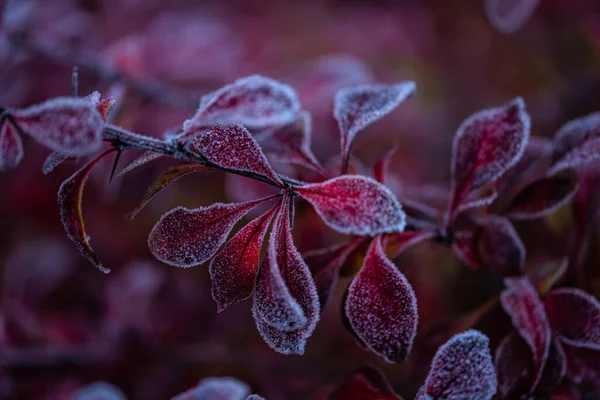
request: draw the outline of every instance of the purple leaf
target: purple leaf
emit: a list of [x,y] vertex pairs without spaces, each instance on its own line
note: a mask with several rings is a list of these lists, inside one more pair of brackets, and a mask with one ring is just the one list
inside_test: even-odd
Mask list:
[[505,213],[510,219],[533,219],[545,216],[553,212],[572,198],[577,188],[577,180],[570,177],[549,177],[536,181],[521,191],[508,207]]
[[533,13],[540,0],[485,0],[485,10],[490,23],[499,31],[505,34],[509,34],[513,33],[523,26]]
[[490,353],[488,337],[475,330],[469,330],[454,336],[439,348],[433,359],[430,370],[424,385],[415,400],[443,399],[462,400],[490,400],[495,394],[497,390],[497,381],[496,374]]
[[184,123],[184,135],[203,127],[219,124],[224,125],[238,123],[252,129],[258,129],[290,123],[300,110],[301,106],[293,89],[289,86],[269,78],[255,75],[236,80],[235,82],[202,97],[199,107],[195,115]]
[[267,201],[271,200],[276,196],[271,196],[250,202],[230,204],[216,203],[210,206],[193,209],[188,209],[184,207],[178,207],[164,214],[152,229],[148,239],[148,246],[155,257],[166,264],[185,268],[201,264],[210,259],[226,240],[234,225],[252,208]]
[[537,388],[540,391],[544,391],[548,392],[552,389],[558,386],[565,376],[567,367],[566,362],[566,355],[562,346],[559,341],[554,338],[551,342],[548,358],[541,378]]
[[571,121],[563,125],[556,133],[554,139],[553,163],[547,175],[553,175],[563,170],[580,167],[593,162],[600,160],[600,111]]
[[269,154],[271,159],[281,162],[294,163],[314,170],[324,176],[329,176],[329,174],[321,165],[314,155],[310,147],[311,141],[311,117],[309,112],[305,111],[300,113],[297,119],[289,124],[266,133],[257,138],[265,153]]
[[68,238],[73,241],[83,256],[104,273],[109,273],[110,269],[103,267],[94,253],[89,242],[90,239],[85,230],[81,207],[83,191],[91,171],[102,158],[116,149],[108,149],[96,157],[66,180],[61,185],[58,192],[58,201],[62,223],[66,230]]
[[550,326],[543,306],[535,289],[526,278],[507,278],[505,281],[507,288],[501,293],[501,302],[504,309],[510,316],[515,327],[530,348],[533,356],[534,367],[531,391],[536,387],[541,377],[548,356],[551,339],[551,335]]
[[203,379],[194,387],[172,398],[171,400],[245,400],[250,393],[250,387],[245,383],[235,378],[229,377],[211,377]]
[[364,238],[357,238],[346,243],[319,250],[307,252],[303,256],[312,273],[316,285],[322,311],[326,305],[336,281],[340,269],[350,254],[360,246],[364,242]]
[[567,373],[570,379],[577,384],[583,384],[588,385],[600,391],[600,350],[581,347],[576,347],[564,344],[564,348],[567,360]]
[[344,173],[350,153],[353,141],[359,132],[388,114],[407,98],[414,94],[416,87],[415,83],[410,81],[387,85],[363,85],[342,89],[335,94],[334,116],[338,123],[341,136],[342,165]]
[[415,336],[418,322],[418,316],[416,299],[413,289],[402,273],[386,258],[381,245],[381,240],[378,236],[372,243],[367,253],[364,264],[359,272],[350,285],[345,303],[345,313],[353,330],[359,338],[363,342],[373,351],[389,362],[402,363],[409,353]]
[[372,366],[362,366],[349,377],[345,381],[342,385],[335,390],[328,398],[332,400],[401,400],[401,398],[393,391],[382,372],[378,369]]
[[498,376],[498,388],[503,397],[509,397],[514,394],[521,394],[529,392],[531,388],[533,379],[532,374],[534,368],[531,351],[527,344],[517,332],[513,329],[500,343],[495,354],[495,366]]
[[452,177],[452,192],[449,210],[449,222],[453,221],[458,212],[477,206],[489,203],[496,195],[487,195],[483,200],[478,192],[496,181],[510,168],[517,163],[526,146],[529,136],[530,120],[525,108],[522,98],[518,98],[499,108],[483,110],[472,115],[463,122],[458,129],[453,142]]
[[56,98],[28,108],[14,111],[13,116],[16,122],[21,129],[43,145],[55,151],[66,153],[70,155],[82,155],[91,153],[98,150],[101,144],[101,133],[104,126],[104,121],[94,105],[88,101],[80,98]]
[[505,276],[516,275],[523,271],[526,253],[525,247],[518,234],[509,220],[503,217],[489,215],[482,220],[481,226],[481,230],[477,239],[477,252],[482,263],[485,268],[497,271],[501,273]]
[[141,166],[147,163],[163,156],[162,154],[150,151],[146,151],[135,160],[125,167],[116,177],[117,179],[121,179],[124,175]]
[[73,394],[72,400],[126,400],[126,397],[122,391],[117,387],[109,383],[103,382],[96,382],[83,387]]
[[345,234],[374,236],[383,233],[393,233],[403,231],[405,224],[405,215],[399,203],[389,189],[372,179],[360,176],[341,176],[321,183],[311,184],[296,188],[297,192],[309,202],[310,202],[326,224],[336,231]]
[[579,289],[567,288],[551,290],[544,300],[547,315],[551,326],[561,341],[575,347],[583,347],[598,350],[600,350],[600,302],[590,295]]
[[219,312],[223,311],[228,306],[242,301],[250,297],[254,291],[259,267],[261,248],[268,228],[276,212],[280,206],[280,202],[265,213],[251,222],[239,231],[212,260],[209,268],[212,284],[212,296],[217,303]]
[[200,130],[186,146],[188,151],[195,156],[199,156],[201,160],[207,160],[220,167],[237,171],[247,172],[263,176],[281,186],[283,185],[281,181],[272,169],[258,144],[247,129],[240,125],[221,126],[219,125],[207,130]]
[[24,154],[22,141],[18,133],[12,124],[8,121],[4,120],[0,129],[0,171],[8,171],[16,168],[21,161]]
[[267,344],[276,351],[285,354],[303,354],[307,338],[311,336],[319,319],[320,306],[316,288],[308,267],[293,243],[290,226],[293,215],[291,200],[287,197],[276,218],[269,242],[266,257],[260,270],[255,291],[252,311],[259,332]]
[[210,168],[200,165],[191,164],[187,165],[182,165],[170,168],[161,175],[148,189],[138,207],[127,216],[132,221],[135,217],[147,203],[159,193],[177,180],[184,176],[194,172],[200,172],[210,170]]
[[69,158],[69,155],[64,153],[58,152],[53,152],[48,155],[44,162],[42,170],[43,174],[48,174],[52,172],[55,168],[61,164],[67,159]]

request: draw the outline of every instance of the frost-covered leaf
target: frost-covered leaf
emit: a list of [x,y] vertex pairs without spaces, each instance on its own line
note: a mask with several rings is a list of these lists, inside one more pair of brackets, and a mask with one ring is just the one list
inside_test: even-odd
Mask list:
[[210,170],[210,168],[200,165],[188,164],[186,165],[182,165],[170,168],[161,175],[148,189],[138,207],[129,214],[128,218],[132,220],[150,200],[163,190],[176,181],[184,176],[194,172],[200,172]]
[[217,124],[222,125],[234,124],[238,123],[252,129],[258,129],[290,123],[300,110],[301,106],[294,90],[289,86],[272,79],[256,75],[240,79],[214,92],[207,94],[201,98],[200,105],[195,115],[184,123],[184,135],[199,128]]
[[388,85],[363,85],[342,89],[336,93],[334,107],[334,117],[338,122],[341,138],[342,165],[344,169],[349,157],[353,141],[358,133],[368,126],[372,124],[391,112],[401,103],[415,92],[416,86],[414,82],[409,81]]
[[506,34],[513,33],[523,26],[527,20],[531,17],[540,0],[485,0],[485,10],[490,23],[499,31]]
[[146,151],[136,159],[124,168],[116,177],[117,179],[121,179],[124,175],[141,166],[147,163],[163,156],[162,154],[150,151]]
[[417,395],[416,400],[432,400],[436,399],[461,400],[490,400],[495,394],[497,390],[497,379],[489,347],[489,340],[485,335],[475,330],[469,330],[454,336],[438,349],[433,359],[430,370],[424,385]]
[[546,311],[551,327],[560,339],[562,341],[572,346],[600,350],[600,302],[592,296],[579,289],[569,288],[563,288],[550,291],[544,300]]
[[600,111],[592,114],[573,120],[563,125],[557,132],[554,137],[554,143],[553,162],[552,166],[548,172],[548,175],[552,175],[566,169],[575,168],[600,160]]
[[249,396],[251,391],[248,385],[238,379],[231,377],[211,377],[203,379],[194,387],[172,398],[171,400],[245,400]]
[[372,243],[369,249],[363,266],[350,285],[345,303],[345,313],[355,334],[373,351],[389,362],[402,363],[409,353],[415,336],[418,322],[417,304],[415,294],[410,284],[401,272],[386,258],[381,245],[381,240],[378,236]]
[[114,151],[114,149],[108,149],[96,157],[66,180],[61,185],[58,192],[58,200],[62,224],[65,228],[69,239],[73,241],[83,256],[104,273],[109,273],[110,269],[102,266],[93,251],[89,242],[90,239],[85,230],[81,206],[84,187],[94,166],[105,156]]
[[222,311],[230,305],[243,301],[251,296],[255,288],[260,260],[260,254],[265,235],[273,217],[280,206],[279,202],[265,213],[248,224],[237,233],[212,260],[209,268],[212,284],[212,295],[218,306],[218,312]]
[[[482,204],[482,197],[478,192],[496,181],[511,167],[516,164],[524,150],[529,137],[530,121],[522,99],[518,98],[501,107],[483,110],[472,115],[463,122],[458,129],[453,142],[452,177],[452,192],[448,218],[452,222],[457,213]],[[486,195],[484,203],[489,201],[490,195]]]
[[482,220],[481,228],[477,240],[477,251],[484,267],[490,269],[500,272],[505,276],[516,275],[523,271],[526,253],[525,247],[518,234],[509,220],[503,217],[489,215]]
[[498,377],[498,388],[501,395],[507,397],[516,394],[528,393],[532,389],[531,387],[533,378],[532,373],[534,368],[531,351],[527,344],[519,334],[514,330],[505,336],[496,350],[495,357],[495,366]]
[[346,234],[374,236],[383,233],[389,233],[402,232],[405,225],[405,215],[398,201],[389,189],[372,179],[360,176],[341,176],[321,183],[311,184],[296,188],[297,192],[309,202],[310,202],[326,224],[336,231]]
[[74,393],[71,400],[126,400],[125,394],[117,387],[109,383],[105,382],[96,382],[83,387]]
[[582,384],[590,386],[596,390],[600,390],[600,350],[581,347],[576,347],[565,344],[563,346],[567,360],[567,373],[570,379],[577,384]]
[[307,252],[303,256],[312,273],[316,285],[322,312],[326,305],[336,281],[340,269],[348,257],[359,246],[365,241],[361,238],[357,238],[346,243],[319,250]]
[[572,198],[577,188],[577,180],[571,177],[558,177],[554,176],[538,180],[528,186],[516,196],[505,212],[508,217],[512,219],[533,219],[542,217],[551,213],[560,207]]
[[8,171],[14,169],[22,160],[24,153],[22,140],[18,133],[12,124],[7,121],[2,121],[0,129],[0,171]]
[[43,164],[42,171],[44,174],[48,174],[52,172],[55,168],[64,162],[65,160],[69,158],[69,155],[64,153],[58,152],[53,152],[48,155]]
[[367,365],[361,367],[345,380],[343,384],[334,391],[328,398],[332,400],[401,400],[401,398],[393,391],[382,372],[378,369],[372,366]]
[[170,265],[185,268],[201,264],[210,259],[225,241],[233,227],[250,209],[274,198],[272,196],[249,202],[229,204],[217,203],[210,206],[193,209],[188,209],[184,207],[178,207],[164,214],[152,229],[148,239],[148,246],[155,257],[159,260]]
[[310,147],[311,143],[311,137],[312,125],[310,113],[305,111],[300,113],[296,120],[291,123],[264,134],[257,138],[264,151],[272,159],[281,162],[285,162],[297,164],[314,170],[325,176],[329,175],[327,171],[321,165],[314,155]]
[[320,305],[316,288],[308,267],[293,243],[291,232],[291,221],[293,214],[291,199],[286,198],[275,220],[267,251],[267,255],[260,270],[254,295],[252,312],[259,332],[267,344],[276,351],[285,354],[303,354],[307,340],[312,334],[319,318]]
[[533,356],[534,367],[531,391],[537,386],[542,374],[548,356],[551,339],[550,325],[543,305],[535,289],[526,278],[507,278],[505,281],[507,288],[501,293],[501,302],[504,309],[510,316],[515,327],[530,348]]
[[101,99],[101,95],[98,91],[94,91],[94,92],[83,98],[89,101],[96,106],[96,108],[102,117],[105,123],[107,120],[108,114],[114,105],[115,104],[115,100],[111,98]]
[[21,129],[43,145],[53,150],[73,155],[79,155],[88,154],[98,150],[101,144],[101,133],[104,126],[104,120],[93,104],[86,100],[79,98],[56,98],[28,108],[14,111],[12,115]]
[[187,149],[193,156],[198,157],[202,160],[207,160],[223,168],[256,174],[263,176],[279,185],[283,185],[269,164],[259,145],[247,129],[240,125],[230,125],[226,126],[218,125],[208,129],[203,129],[198,131],[190,142],[186,146]]

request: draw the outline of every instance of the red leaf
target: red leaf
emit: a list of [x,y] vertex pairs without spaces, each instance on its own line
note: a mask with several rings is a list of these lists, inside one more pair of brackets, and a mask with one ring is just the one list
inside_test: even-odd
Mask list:
[[350,153],[353,142],[357,133],[380,119],[392,111],[407,98],[414,94],[416,87],[415,82],[402,82],[391,85],[363,85],[342,89],[335,94],[334,116],[337,121],[341,135],[342,164],[344,173]]
[[600,389],[600,350],[581,347],[576,347],[565,344],[563,345],[567,359],[567,373],[570,379],[577,384],[583,384],[591,386],[596,390]]
[[96,108],[102,117],[105,123],[107,120],[108,114],[114,105],[115,104],[115,100],[111,98],[105,99],[101,99],[101,95],[98,91],[94,91],[94,92],[83,98],[89,101],[96,106]]
[[255,75],[236,80],[235,82],[202,97],[199,107],[195,115],[184,123],[184,136],[200,128],[217,124],[222,125],[234,124],[238,123],[252,129],[257,129],[286,124],[292,121],[300,110],[301,106],[293,89],[289,86],[269,78]]
[[509,34],[513,33],[522,27],[525,23],[532,15],[540,0],[485,0],[485,8],[487,16],[491,23],[496,29],[505,34]]
[[312,204],[325,223],[338,232],[346,234],[374,236],[383,233],[393,233],[403,231],[405,224],[405,215],[399,203],[389,189],[372,179],[360,176],[341,176],[321,183],[311,184],[295,188],[299,194]]
[[93,104],[82,98],[56,98],[28,108],[14,111],[13,116],[18,125],[21,129],[43,145],[53,150],[73,155],[79,155],[88,154],[98,150],[101,144],[101,133],[104,126],[104,120]]
[[137,208],[128,215],[129,220],[133,220],[135,217],[147,203],[159,193],[177,180],[184,176],[194,172],[200,172],[210,170],[210,168],[200,165],[189,164],[191,165],[182,165],[170,168],[161,175],[148,189],[142,200]]
[[511,167],[516,164],[524,150],[529,137],[530,121],[522,99],[518,98],[501,107],[484,110],[473,114],[460,125],[455,136],[453,146],[452,175],[452,193],[449,211],[449,220],[451,223],[458,212],[492,201],[489,196],[483,200],[477,192],[496,181]]
[[563,178],[557,177],[548,177],[534,182],[518,194],[506,211],[506,215],[512,219],[533,219],[545,216],[553,212],[572,198],[577,188],[577,180],[570,177]]
[[536,387],[541,377],[548,356],[551,339],[551,335],[550,326],[543,306],[535,289],[526,278],[507,278],[505,281],[507,288],[501,293],[501,302],[504,309],[512,319],[513,324],[530,348],[532,353],[535,367],[534,370],[531,391]]
[[192,140],[186,146],[189,152],[195,156],[199,156],[201,160],[205,159],[220,167],[237,171],[246,172],[260,175],[281,186],[283,185],[281,181],[272,169],[258,144],[247,129],[240,125],[221,126],[219,125],[207,130],[201,130],[197,132]]
[[276,196],[271,196],[250,202],[230,204],[216,203],[210,206],[193,209],[188,209],[184,207],[178,207],[164,214],[152,229],[148,239],[148,246],[155,257],[166,264],[185,268],[201,264],[210,259],[226,240],[234,225],[252,208],[267,201],[271,200]]
[[503,217],[489,215],[482,220],[482,227],[477,240],[477,251],[484,267],[501,273],[505,276],[516,275],[523,271],[525,262],[526,250],[518,234],[509,220]]
[[454,336],[439,348],[433,359],[430,370],[424,385],[417,395],[416,400],[441,399],[466,400],[490,400],[497,391],[497,381],[496,374],[490,353],[488,337],[475,330],[469,330]]
[[275,213],[280,208],[280,202],[265,213],[251,222],[238,232],[212,260],[209,267],[212,283],[212,295],[218,305],[218,311],[220,312],[230,305],[243,301],[251,296],[255,287],[259,267],[261,247],[268,228]]
[[58,166],[67,159],[69,158],[69,155],[64,153],[58,152],[53,152],[48,155],[44,162],[42,170],[43,174],[49,174]]
[[552,339],[547,361],[539,383],[537,389],[542,392],[549,392],[554,388],[558,386],[565,376],[567,367],[566,362],[566,356],[562,345],[554,338]]
[[515,394],[521,394],[529,392],[532,387],[532,372],[534,368],[531,351],[527,344],[517,332],[513,330],[506,336],[505,336],[496,350],[495,357],[495,366],[498,376],[498,386],[500,392],[505,398]]
[[438,234],[434,232],[412,231],[410,232],[405,232],[387,235],[385,237],[387,241],[386,244],[386,252],[389,256],[390,259],[394,259],[400,255],[404,250],[425,240],[431,239]]
[[270,239],[266,257],[260,270],[255,291],[252,311],[259,333],[270,347],[283,354],[303,354],[307,340],[312,334],[319,319],[319,312],[320,306],[316,288],[309,269],[293,243],[290,226],[293,215],[291,200],[287,197],[275,221]]
[[384,155],[376,161],[373,167],[373,176],[375,180],[385,185],[390,163],[393,156],[397,150],[397,143],[393,143],[395,144],[387,151],[386,151]]
[[323,176],[329,176],[329,174],[321,165],[314,155],[310,147],[311,141],[311,117],[309,112],[303,111],[294,122],[266,133],[257,138],[264,151],[273,159],[280,162],[294,163],[315,170]]
[[339,271],[350,254],[360,246],[364,242],[364,238],[356,238],[346,243],[328,248],[308,252],[303,255],[304,259],[311,271],[316,285],[322,312],[326,305],[338,276]]
[[8,121],[4,120],[0,129],[0,171],[6,171],[14,169],[21,161],[24,154],[22,140],[12,124]]
[[62,183],[58,192],[58,199],[62,223],[66,230],[68,237],[74,242],[81,253],[85,258],[104,273],[109,273],[110,269],[102,266],[93,251],[89,242],[89,237],[85,231],[81,205],[83,192],[86,183],[93,168],[102,158],[115,150],[111,148],[100,154]]
[[150,151],[146,151],[136,159],[128,165],[117,175],[116,179],[121,179],[124,175],[141,166],[147,163],[163,156],[162,154]]
[[210,377],[203,379],[194,387],[172,398],[171,400],[208,400],[212,399],[217,400],[245,400],[250,393],[250,387],[245,383],[235,378],[229,377]]
[[372,366],[361,366],[338,388],[328,397],[332,400],[401,400],[401,398],[393,391],[382,372],[378,369]]
[[81,388],[74,393],[71,398],[73,400],[126,400],[125,394],[117,387],[109,383],[103,382],[96,382],[87,385]]
[[598,350],[600,350],[600,302],[590,295],[579,289],[567,288],[551,290],[544,300],[546,310],[550,324],[558,336],[563,342],[576,347],[583,347]]
[[547,175],[552,175],[566,169],[576,168],[591,163],[600,159],[600,112],[588,115],[571,121],[562,126],[555,135],[554,141],[553,164]]
[[381,245],[381,240],[378,236],[370,246],[363,266],[350,285],[345,305],[345,313],[356,335],[373,351],[389,362],[402,363],[409,353],[416,333],[418,318],[416,298],[413,289],[402,273],[386,258]]

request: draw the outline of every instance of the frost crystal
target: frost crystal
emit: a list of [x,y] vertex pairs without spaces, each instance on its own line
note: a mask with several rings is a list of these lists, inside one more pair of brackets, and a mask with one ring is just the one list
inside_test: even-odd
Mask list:
[[383,251],[379,236],[372,243],[369,249],[363,266],[349,287],[345,305],[345,313],[355,333],[368,347],[388,361],[398,363],[403,362],[409,353],[415,336],[418,322],[418,316],[416,298],[413,290],[409,282],[387,258]]
[[70,155],[82,155],[91,153],[99,149],[101,142],[101,132],[104,126],[104,121],[94,104],[84,99],[78,98],[56,98],[28,108],[14,111],[13,116],[21,129],[43,145],[55,151],[66,153]]
[[402,232],[405,225],[405,215],[398,201],[388,188],[372,179],[360,176],[342,176],[320,183],[312,184],[295,188],[299,194],[312,204],[325,223],[338,232],[346,234],[374,236],[383,233],[389,233]]
[[110,383],[102,382],[98,382],[87,385],[79,390],[73,395],[72,400],[126,400],[124,393],[118,388]]
[[48,155],[43,164],[42,171],[45,174],[49,174],[58,166],[67,159],[69,158],[69,155],[64,153],[58,152],[53,152]]
[[212,377],[202,379],[196,386],[172,398],[171,400],[245,400],[250,393],[250,387],[245,383],[235,378],[229,377]]

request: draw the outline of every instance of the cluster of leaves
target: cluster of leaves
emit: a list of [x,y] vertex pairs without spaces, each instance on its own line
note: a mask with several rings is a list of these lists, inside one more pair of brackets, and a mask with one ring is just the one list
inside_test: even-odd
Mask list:
[[[385,186],[391,152],[376,163],[371,176],[347,174],[352,169],[351,149],[357,134],[385,116],[415,92],[414,82],[350,86],[336,93],[333,114],[339,125],[341,148],[340,171],[324,169],[310,149],[311,119],[292,87],[262,76],[249,76],[202,97],[197,111],[178,131],[157,139],[130,132],[107,122],[107,115],[113,103],[96,93],[85,98],[76,97],[56,99],[22,110],[3,109],[0,157],[4,171],[16,166],[22,157],[21,134],[28,134],[53,151],[45,167],[48,172],[63,159],[97,153],[103,140],[110,145],[62,184],[58,196],[63,226],[84,257],[105,273],[111,272],[96,257],[84,227],[81,206],[83,190],[92,168],[106,155],[121,152],[136,148],[147,152],[123,170],[120,176],[157,158],[168,156],[184,162],[168,170],[150,187],[131,219],[156,195],[182,176],[192,172],[219,170],[269,184],[277,189],[275,194],[242,203],[220,203],[193,209],[178,207],[164,214],[151,231],[147,243],[154,257],[167,264],[187,268],[208,262],[218,310],[252,297],[252,311],[259,333],[270,347],[283,354],[302,354],[345,261],[368,246],[362,266],[347,289],[343,306],[346,326],[360,343],[389,362],[403,362],[409,354],[417,332],[418,316],[416,295],[407,279],[390,260],[408,247],[426,239],[450,245],[457,256],[474,269],[491,269],[507,277],[524,275],[525,249],[510,220],[534,219],[549,214],[573,197],[579,179],[575,171],[600,159],[600,118],[596,113],[565,124],[552,141],[530,140],[530,121],[522,98],[473,114],[458,127],[452,151],[451,184],[446,210],[437,210],[401,193],[404,209],[394,194]],[[596,318],[597,304],[580,292],[569,292],[571,296],[548,295],[545,305],[548,310],[548,329],[540,333],[543,305],[526,285],[526,278],[509,279],[501,300],[525,343],[530,346],[534,362],[529,383],[521,385],[522,378],[501,376],[502,393],[533,391],[540,384],[549,354],[565,352],[558,344],[551,345],[549,329],[566,330],[565,319],[554,312],[577,299],[587,299],[584,321]],[[306,200],[328,227],[351,238],[345,243],[301,255],[294,244],[292,233],[296,199]],[[570,367],[552,375],[554,385],[568,372],[575,383],[598,380],[591,365],[598,362],[596,358],[574,357]],[[315,172],[310,180],[302,181],[277,173],[268,158],[299,164]],[[570,332],[558,338],[575,349],[599,346],[596,339],[581,339],[582,332]],[[252,209],[267,203],[271,207],[247,224],[228,240],[236,224]],[[522,346],[514,334],[504,341],[499,355],[512,354],[512,346]],[[437,398],[435,383],[427,383],[419,398]]]

